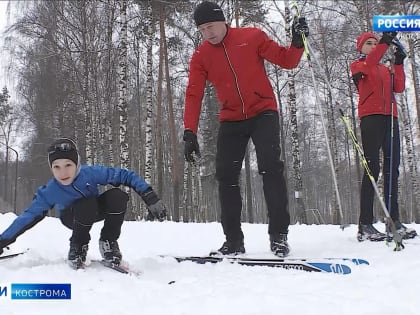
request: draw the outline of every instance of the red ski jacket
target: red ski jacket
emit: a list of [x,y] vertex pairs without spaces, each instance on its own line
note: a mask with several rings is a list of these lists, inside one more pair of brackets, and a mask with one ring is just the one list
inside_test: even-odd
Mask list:
[[197,133],[199,118],[206,81],[210,82],[215,88],[220,106],[219,121],[239,121],[251,118],[266,110],[278,110],[275,96],[264,66],[264,59],[285,69],[291,69],[297,67],[304,49],[292,46],[288,48],[279,45],[268,37],[262,30],[255,28],[228,28],[227,34],[220,44],[214,45],[207,41],[203,42],[192,55],[189,67],[189,82],[186,90],[184,116],[184,128]]
[[[353,77],[360,77],[356,85],[359,93],[358,112],[359,118],[370,115],[380,114],[385,115],[391,115],[391,99],[394,103],[392,116],[398,117],[397,105],[391,91],[391,73],[388,67],[378,64],[388,47],[387,43],[378,44],[365,58],[353,62],[350,67],[351,73]],[[403,65],[394,65],[394,69],[393,92],[400,93],[404,91],[405,87],[405,75]]]

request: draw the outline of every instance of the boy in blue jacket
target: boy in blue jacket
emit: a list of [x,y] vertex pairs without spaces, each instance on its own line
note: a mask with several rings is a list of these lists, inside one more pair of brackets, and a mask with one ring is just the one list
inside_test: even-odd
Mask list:
[[123,185],[134,189],[142,198],[146,204],[151,215],[161,221],[166,217],[166,207],[153,190],[139,175],[132,171],[113,167],[80,165],[80,158],[76,144],[69,138],[60,138],[53,142],[48,150],[48,162],[54,177],[45,185],[38,189],[30,206],[15,219],[12,223],[0,236],[0,256],[5,247],[14,242],[16,238],[42,220],[54,206],[58,212],[61,222],[73,231],[70,240],[70,247],[68,255],[68,261],[70,266],[75,269],[83,267],[87,254],[91,228],[93,223],[104,220],[104,225],[101,231],[99,243],[99,248],[103,259],[118,265],[121,261],[122,257],[117,241],[120,235],[129,197],[127,193],[118,188],[112,188],[99,195],[98,186],[111,184],[116,187]]

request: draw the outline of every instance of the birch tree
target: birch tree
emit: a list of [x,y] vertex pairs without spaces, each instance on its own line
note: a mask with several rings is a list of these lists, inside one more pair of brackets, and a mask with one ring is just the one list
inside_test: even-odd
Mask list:
[[118,70],[118,94],[119,92],[118,101],[119,125],[120,162],[120,166],[127,169],[131,168],[130,166],[128,141],[127,134],[127,0],[122,0],[120,3],[119,13],[120,21],[120,28],[119,47],[118,51],[119,57]]
[[[296,215],[301,223],[307,223],[307,219],[305,209],[302,192],[303,186],[299,142],[296,99],[295,80],[295,71],[293,70],[287,72],[288,81],[288,94],[287,103],[290,114],[290,120],[292,152],[293,174],[293,182],[294,196],[296,204]],[[291,42],[292,39],[290,26],[293,18],[290,11],[288,0],[284,1],[285,7],[285,29],[287,42]]]
[[153,40],[154,30],[153,7],[151,1],[147,1],[148,16],[146,30],[146,56],[147,60],[146,77],[146,110],[145,151],[145,165],[144,178],[149,184],[152,178],[153,158],[152,127],[153,103]]

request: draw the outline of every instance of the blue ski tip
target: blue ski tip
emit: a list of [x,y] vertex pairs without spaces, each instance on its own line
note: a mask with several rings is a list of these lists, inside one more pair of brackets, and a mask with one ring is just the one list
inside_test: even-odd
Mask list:
[[332,273],[341,274],[350,274],[351,272],[351,268],[348,266],[343,264],[339,264],[329,263],[328,264],[324,263],[308,262],[308,264],[316,268],[320,269],[320,271],[328,272]]

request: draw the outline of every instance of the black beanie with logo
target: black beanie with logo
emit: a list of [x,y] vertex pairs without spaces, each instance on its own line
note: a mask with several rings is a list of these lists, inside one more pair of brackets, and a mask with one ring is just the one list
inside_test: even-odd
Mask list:
[[220,21],[226,21],[224,16],[223,11],[220,6],[215,3],[207,1],[203,2],[197,6],[194,12],[194,20],[196,24],[196,26],[199,26],[206,23]]

